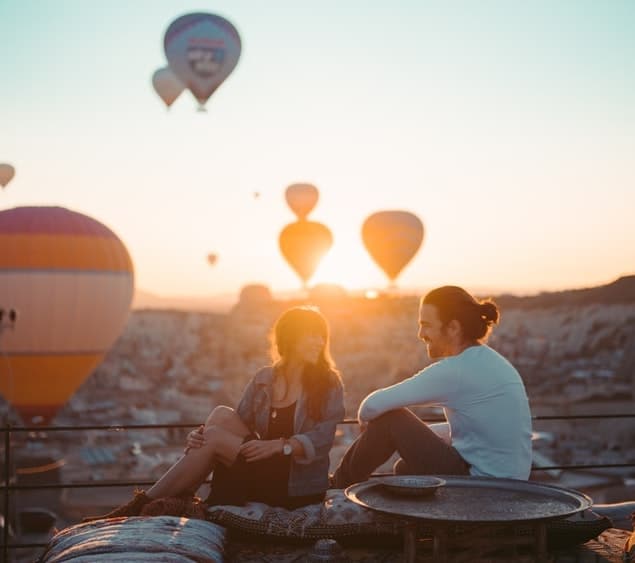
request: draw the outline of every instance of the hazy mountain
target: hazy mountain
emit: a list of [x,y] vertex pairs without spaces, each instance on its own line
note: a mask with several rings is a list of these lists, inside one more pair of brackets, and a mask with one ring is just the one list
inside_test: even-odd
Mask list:
[[495,297],[501,308],[546,308],[562,306],[580,306],[596,304],[624,304],[635,303],[635,275],[627,275],[619,278],[613,282],[605,285],[589,288],[551,292],[542,292],[534,296],[517,296],[506,294]]
[[160,296],[140,289],[136,289],[133,300],[132,308],[136,310],[146,309],[169,310],[195,311],[202,312],[226,312],[236,303],[237,299],[236,295],[232,294],[211,295],[206,297],[171,296],[173,297]]
[[[498,295],[494,292],[484,290],[475,292],[478,296],[495,295],[495,299],[502,309],[519,308],[544,308],[579,305],[635,303],[635,275],[628,275],[602,286],[580,289],[551,292],[542,292],[536,295],[522,296],[504,293]],[[134,296],[132,308],[136,310],[145,309],[172,310],[207,312],[228,312],[238,301],[238,294],[230,293],[202,297],[180,296],[161,296],[138,288]],[[417,298],[427,290],[410,288],[402,288],[395,292],[394,296]],[[299,291],[289,291],[284,293],[278,293],[273,297],[280,301],[299,299]],[[327,284],[320,284],[311,293],[312,297],[318,295],[326,299],[328,292],[322,291]],[[353,298],[363,296],[363,292],[352,292],[348,294]],[[345,297],[346,291],[342,289],[338,292],[339,298]]]

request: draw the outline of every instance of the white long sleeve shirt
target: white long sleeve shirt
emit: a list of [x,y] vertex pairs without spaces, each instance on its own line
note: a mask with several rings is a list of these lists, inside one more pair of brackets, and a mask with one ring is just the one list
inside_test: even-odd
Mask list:
[[362,401],[358,413],[359,420],[366,422],[374,419],[387,411],[406,406],[417,405],[443,407],[448,424],[450,443],[470,466],[470,475],[521,479],[525,480],[529,477],[532,459],[531,444],[531,416],[527,397],[523,383],[517,371],[508,360],[486,345],[468,347],[458,355],[445,358],[427,367],[410,378],[392,386],[373,392]]

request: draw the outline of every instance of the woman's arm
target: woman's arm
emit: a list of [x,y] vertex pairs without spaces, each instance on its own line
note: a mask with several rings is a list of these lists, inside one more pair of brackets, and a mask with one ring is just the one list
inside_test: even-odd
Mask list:
[[344,407],[343,388],[341,382],[336,378],[335,383],[328,393],[324,411],[324,418],[309,430],[302,433],[293,435],[289,441],[293,448],[293,455],[296,462],[303,464],[308,464],[318,457],[328,456],[330,450],[333,444],[337,425],[344,419],[345,411]]
[[239,452],[244,457],[247,462],[251,462],[266,459],[283,453],[283,441],[279,439],[275,439],[273,440],[251,440],[241,445]]

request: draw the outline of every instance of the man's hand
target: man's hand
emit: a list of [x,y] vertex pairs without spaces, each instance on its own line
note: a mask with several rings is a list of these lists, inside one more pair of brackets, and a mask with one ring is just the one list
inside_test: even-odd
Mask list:
[[282,453],[282,440],[252,440],[245,443],[240,447],[239,454],[242,454],[247,462],[251,462],[266,459],[278,454]]

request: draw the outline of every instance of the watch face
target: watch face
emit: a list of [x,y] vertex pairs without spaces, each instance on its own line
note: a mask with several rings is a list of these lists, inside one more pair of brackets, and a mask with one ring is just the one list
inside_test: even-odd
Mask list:
[[291,445],[287,443],[286,442],[283,446],[283,454],[287,456],[291,455],[293,450]]

